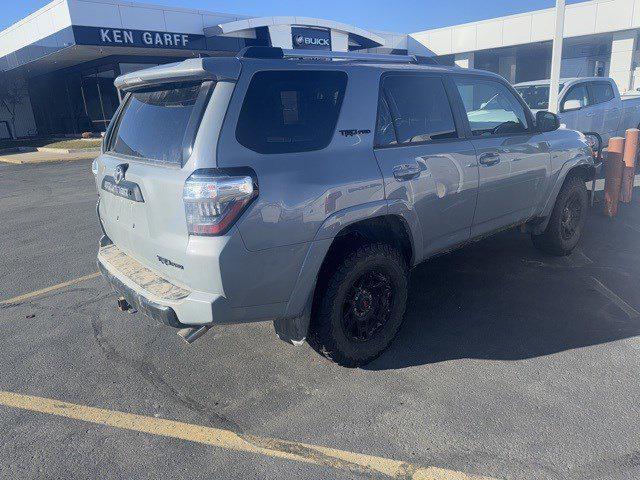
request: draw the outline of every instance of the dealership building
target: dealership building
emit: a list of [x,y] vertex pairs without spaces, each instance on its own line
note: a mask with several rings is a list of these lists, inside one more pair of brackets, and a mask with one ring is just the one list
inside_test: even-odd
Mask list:
[[[285,48],[420,54],[435,57],[440,63],[495,71],[512,82],[549,78],[555,11],[550,9],[408,34],[373,31],[331,20],[291,16],[257,17],[153,5],[117,0],[55,0],[0,33],[0,93],[6,100],[0,106],[0,136],[61,135],[103,131],[121,100],[112,82],[118,75],[155,65],[197,56],[233,55],[246,46],[277,46]],[[637,38],[640,27],[640,0],[596,0],[567,6],[562,68],[562,76],[612,76],[622,92],[635,88],[638,59]]]

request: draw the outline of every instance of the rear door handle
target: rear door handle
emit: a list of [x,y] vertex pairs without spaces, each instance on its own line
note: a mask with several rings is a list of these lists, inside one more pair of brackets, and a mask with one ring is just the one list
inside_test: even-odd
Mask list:
[[396,165],[393,169],[393,174],[396,179],[402,181],[409,180],[418,176],[419,176],[422,170],[416,162],[411,164],[404,164]]
[[490,153],[484,153],[480,155],[479,159],[479,163],[484,166],[490,166],[498,164],[500,161],[500,156],[498,153],[492,152],[488,152]]

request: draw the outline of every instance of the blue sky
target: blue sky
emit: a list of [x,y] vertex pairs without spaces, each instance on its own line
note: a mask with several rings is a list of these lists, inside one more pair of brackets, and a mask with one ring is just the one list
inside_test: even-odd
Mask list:
[[[556,4],[553,0],[414,0],[241,0],[137,0],[141,3],[150,3],[201,9],[258,16],[285,15],[296,15],[332,19],[364,28],[408,33],[426,29],[479,20],[550,7]],[[0,29],[3,29],[49,2],[45,0],[19,0],[17,1],[5,1],[0,12]],[[580,0],[568,0],[568,3],[576,3]]]

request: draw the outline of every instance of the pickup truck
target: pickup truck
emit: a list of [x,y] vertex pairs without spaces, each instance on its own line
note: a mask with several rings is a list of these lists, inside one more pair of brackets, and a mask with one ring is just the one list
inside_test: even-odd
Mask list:
[[[585,132],[596,132],[601,135],[604,145],[608,144],[609,138],[616,136],[623,136],[627,129],[640,127],[640,96],[621,97],[616,83],[611,78],[597,77],[583,78],[561,79],[558,111],[562,123],[569,129]],[[534,112],[548,109],[549,88],[550,80],[542,80],[529,82],[519,83],[514,86],[516,90]]]

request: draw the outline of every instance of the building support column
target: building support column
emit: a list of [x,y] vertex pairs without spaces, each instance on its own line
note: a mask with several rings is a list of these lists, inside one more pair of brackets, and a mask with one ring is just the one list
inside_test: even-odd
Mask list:
[[556,4],[555,33],[552,48],[552,56],[550,76],[550,89],[548,106],[550,111],[557,114],[558,112],[559,90],[561,71],[562,56],[564,33],[566,2],[565,0],[557,0]]
[[634,68],[634,55],[637,45],[637,30],[627,30],[629,31],[616,32],[613,34],[611,58],[610,59],[609,76],[615,81],[621,93],[627,92],[632,89],[632,76]]
[[474,52],[470,52],[466,53],[460,53],[455,55],[455,62],[456,66],[463,68],[474,68]]
[[271,46],[278,47],[285,49],[292,49],[293,47],[292,35],[291,26],[287,25],[273,25],[268,27],[269,35],[271,43]]
[[516,55],[511,55],[509,56],[500,56],[499,61],[499,74],[512,84],[515,83],[516,77]]
[[348,35],[346,32],[342,32],[331,29],[331,47],[332,51],[343,52],[348,52]]

